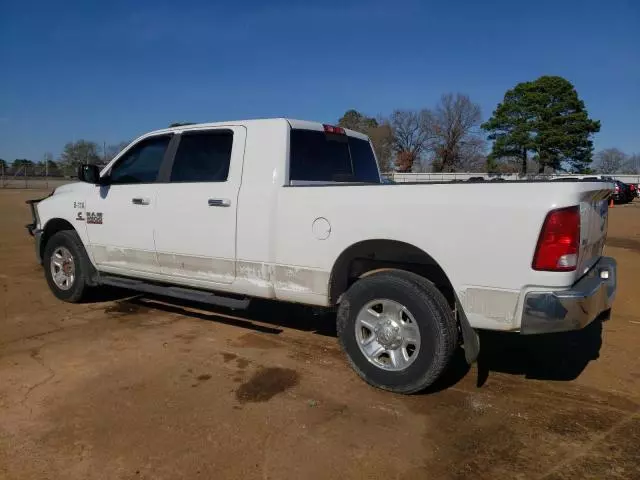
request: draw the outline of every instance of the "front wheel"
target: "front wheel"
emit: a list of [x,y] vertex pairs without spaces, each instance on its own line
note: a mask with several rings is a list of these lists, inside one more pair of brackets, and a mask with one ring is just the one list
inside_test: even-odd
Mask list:
[[358,280],[343,296],[338,312],[337,329],[342,346],[353,368],[365,381],[376,387],[400,393],[412,393],[422,390],[431,385],[439,378],[449,364],[457,344],[457,327],[453,313],[443,295],[431,282],[413,273],[393,270],[376,273]]
[[81,241],[76,232],[69,230],[65,230],[56,233],[47,241],[44,253],[43,263],[48,284],[53,294],[59,299],[73,303],[80,302],[88,289],[89,261]]

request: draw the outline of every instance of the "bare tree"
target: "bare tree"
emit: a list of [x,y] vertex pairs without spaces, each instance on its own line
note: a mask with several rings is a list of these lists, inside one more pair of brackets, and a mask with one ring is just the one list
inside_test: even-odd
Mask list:
[[338,125],[342,127],[363,133],[369,136],[373,145],[381,172],[385,173],[392,171],[392,160],[394,144],[394,139],[393,132],[388,120],[382,117],[378,119],[364,115],[356,110],[350,108],[338,121]]
[[392,171],[394,139],[393,131],[389,123],[382,121],[376,126],[369,128],[367,132],[370,138],[374,148],[378,162],[380,171],[385,173]]
[[436,108],[432,119],[433,125],[432,129],[435,136],[435,149],[436,159],[433,164],[443,171],[453,171],[460,167],[464,155],[475,155],[482,141],[480,135],[473,130],[481,124],[481,111],[479,105],[472,102],[468,96],[463,94],[453,94],[449,93],[442,96]]
[[106,146],[104,154],[104,159],[107,163],[111,160],[131,142],[124,141],[117,144],[110,145]]
[[455,170],[467,172],[487,172],[486,142],[482,137],[471,137],[460,147],[460,154],[458,160],[455,165]]
[[622,167],[622,173],[631,174],[640,174],[640,154],[633,154],[628,156],[627,160],[624,163]]
[[611,148],[600,151],[596,155],[596,169],[599,173],[608,174],[618,173],[626,162],[627,158],[624,152],[616,148]]
[[433,133],[431,130],[432,123],[430,119],[432,114],[429,110],[425,109],[420,111],[410,110],[396,110],[391,115],[389,121],[394,137],[393,148],[397,155],[396,162],[396,169],[401,172],[410,172],[414,164],[429,147],[433,137]]

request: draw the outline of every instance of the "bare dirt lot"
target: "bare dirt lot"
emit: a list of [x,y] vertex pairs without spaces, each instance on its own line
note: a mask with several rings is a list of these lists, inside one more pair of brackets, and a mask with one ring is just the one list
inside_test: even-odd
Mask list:
[[477,367],[469,369],[460,358],[442,383],[424,394],[408,397],[386,393],[367,386],[349,368],[338,347],[331,315],[320,315],[298,306],[256,301],[248,312],[239,312],[105,290],[93,302],[77,305],[61,303],[50,294],[34,255],[33,243],[23,227],[30,219],[24,200],[41,196],[42,192],[5,190],[0,193],[0,478],[15,479],[261,478],[284,479],[342,478],[421,479],[476,478],[597,478],[640,479],[640,201],[612,209],[606,253],[619,260],[619,293],[609,321],[596,321],[581,332],[550,336],[482,335],[482,355]]

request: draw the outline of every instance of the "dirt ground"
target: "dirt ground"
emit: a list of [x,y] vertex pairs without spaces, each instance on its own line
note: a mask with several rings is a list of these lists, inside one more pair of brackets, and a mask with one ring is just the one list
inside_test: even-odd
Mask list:
[[424,394],[409,397],[382,392],[367,386],[350,370],[338,347],[332,318],[301,307],[258,301],[245,313],[106,290],[92,302],[79,305],[61,303],[50,294],[24,226],[30,219],[24,199],[39,197],[39,191],[0,190],[0,479],[126,479],[227,478],[264,479],[365,478],[369,479],[532,478],[560,479],[577,478],[640,478],[640,201],[612,209],[606,253],[619,261],[619,291],[610,319],[595,322],[581,332],[549,336],[482,335],[482,357],[470,370],[460,357],[442,383]]

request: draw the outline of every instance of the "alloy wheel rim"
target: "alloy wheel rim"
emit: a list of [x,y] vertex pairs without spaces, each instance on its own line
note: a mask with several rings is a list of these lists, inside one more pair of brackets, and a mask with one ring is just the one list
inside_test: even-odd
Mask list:
[[50,268],[53,281],[58,288],[62,290],[68,290],[73,286],[75,279],[75,262],[72,254],[66,247],[60,246],[55,249],[51,257]]
[[409,367],[416,359],[420,350],[421,340],[420,332],[417,322],[407,307],[393,300],[387,299],[375,299],[364,305],[358,313],[355,324],[355,333],[358,346],[367,360],[378,368],[389,371],[402,371]]

